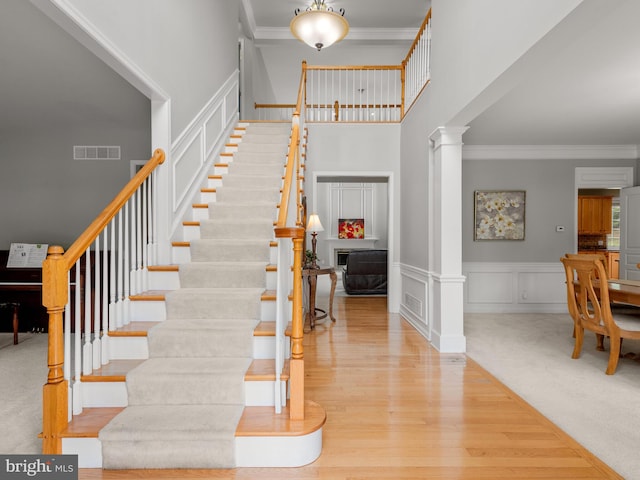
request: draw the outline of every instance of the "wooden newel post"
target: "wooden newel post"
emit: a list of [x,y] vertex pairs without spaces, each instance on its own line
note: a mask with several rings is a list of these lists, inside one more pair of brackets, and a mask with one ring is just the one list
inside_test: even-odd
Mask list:
[[402,120],[404,116],[405,110],[405,99],[406,77],[406,71],[407,61],[403,59],[402,63],[401,74],[401,104],[400,119]]
[[334,120],[337,122],[339,119],[339,112],[340,106],[338,101],[337,99],[334,103]]
[[63,256],[64,249],[59,246],[51,246],[48,250],[48,257],[43,263],[42,277],[43,281],[42,300],[49,316],[48,327],[48,373],[47,382],[43,388],[43,444],[42,448],[44,454],[62,454],[62,447],[61,432],[65,429],[68,423],[68,386],[63,373],[64,357],[63,314],[67,300],[67,270]]
[[291,386],[290,401],[290,419],[295,420],[304,420],[304,367],[303,330],[302,279],[302,261],[304,234],[304,229],[300,228],[301,235],[293,239],[294,260],[293,271],[293,311],[291,344],[290,375]]

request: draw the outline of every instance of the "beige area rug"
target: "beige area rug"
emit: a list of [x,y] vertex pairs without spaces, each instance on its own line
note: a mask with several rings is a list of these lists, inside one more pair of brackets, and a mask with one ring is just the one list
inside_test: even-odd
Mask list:
[[[581,358],[571,359],[574,342],[572,335],[573,322],[568,314],[465,314],[465,333],[467,340],[467,355],[478,363],[626,479],[640,479],[640,456],[637,449],[640,443],[640,362],[631,358],[621,358],[615,375],[605,375],[608,358],[608,341],[604,341],[607,351],[601,353],[595,349],[595,335],[587,332]],[[640,342],[624,340],[623,353],[640,352]]]
[[41,440],[37,437],[42,430],[42,389],[47,379],[47,334],[19,333],[19,345],[13,345],[13,333],[2,333],[0,339],[0,407],[0,454],[41,454]]

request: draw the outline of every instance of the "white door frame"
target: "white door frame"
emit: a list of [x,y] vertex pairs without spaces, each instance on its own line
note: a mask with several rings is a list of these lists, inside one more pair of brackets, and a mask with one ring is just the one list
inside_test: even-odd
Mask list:
[[574,225],[576,229],[576,233],[574,236],[574,252],[577,252],[578,246],[578,236],[577,232],[578,218],[578,190],[584,188],[622,188],[629,187],[634,185],[634,167],[575,167],[575,174],[574,214]]

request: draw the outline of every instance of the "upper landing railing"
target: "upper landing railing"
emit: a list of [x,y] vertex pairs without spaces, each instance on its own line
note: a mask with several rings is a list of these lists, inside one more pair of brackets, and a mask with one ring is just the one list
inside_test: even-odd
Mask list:
[[[302,67],[305,80],[305,94],[304,101],[307,123],[330,122],[356,122],[377,123],[400,122],[430,80],[431,42],[431,10],[429,10],[406,56],[399,65],[371,66],[314,66],[303,63]],[[290,120],[297,106],[293,104],[256,104],[255,108],[259,120]]]

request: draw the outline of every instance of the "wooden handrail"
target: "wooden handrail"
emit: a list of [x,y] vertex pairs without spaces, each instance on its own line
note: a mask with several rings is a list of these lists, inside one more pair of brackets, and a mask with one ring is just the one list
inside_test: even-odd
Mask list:
[[65,260],[67,263],[67,268],[70,268],[95,239],[97,236],[114,217],[156,167],[164,162],[165,158],[165,152],[161,149],[157,149],[153,155],[120,192],[105,208],[69,248],[64,255]]
[[295,108],[297,104],[262,104],[254,103],[254,107],[255,109],[262,108]]
[[410,48],[402,63],[404,65],[408,62],[422,35],[428,24],[431,18],[432,10],[430,8]]
[[309,65],[306,70],[401,70],[402,66],[400,65],[363,65],[335,66],[331,66]]
[[62,454],[62,441],[61,434],[68,424],[68,382],[64,377],[64,346],[63,315],[68,299],[68,277],[70,269],[114,217],[142,184],[156,167],[165,161],[165,153],[158,148],[150,159],[79,237],[65,253],[61,246],[50,246],[42,267],[42,301],[48,312],[48,351],[47,355],[48,371],[47,382],[43,388],[43,415],[42,448],[44,454]]
[[[277,239],[291,238],[293,245],[293,290],[292,313],[291,358],[289,362],[289,378],[290,386],[289,415],[292,420],[304,420],[304,360],[303,337],[302,292],[302,260],[305,231],[301,223],[300,215],[301,207],[300,164],[301,120],[304,105],[306,78],[306,61],[302,61],[302,70],[296,104],[292,119],[292,127],[279,212],[275,228],[275,235]],[[287,225],[289,204],[292,194],[296,195],[296,226]],[[286,295],[285,291],[278,294]]]

